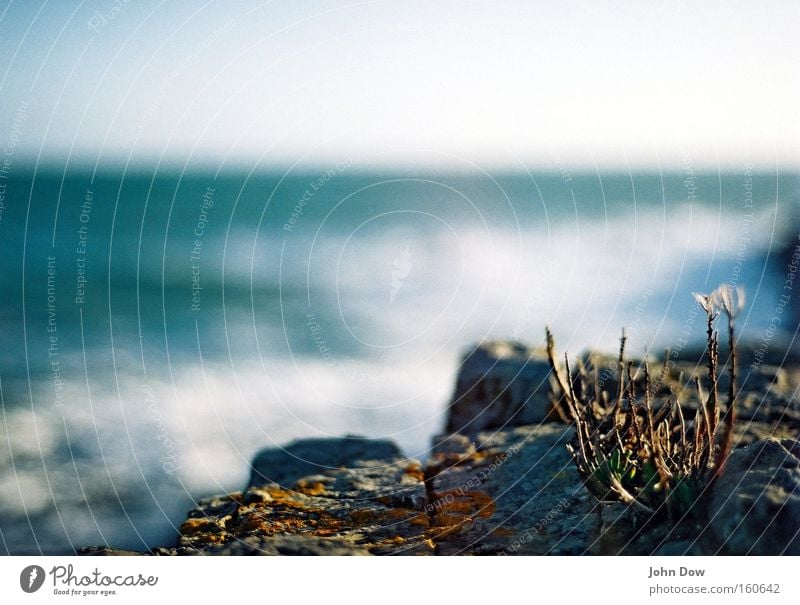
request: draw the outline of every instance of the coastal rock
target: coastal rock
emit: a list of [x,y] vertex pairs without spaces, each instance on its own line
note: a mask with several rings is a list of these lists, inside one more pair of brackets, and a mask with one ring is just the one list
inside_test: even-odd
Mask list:
[[477,435],[476,448],[467,447],[460,453],[449,447],[447,451],[434,453],[429,464],[429,498],[426,509],[431,517],[430,537],[436,545],[437,554],[584,554],[589,552],[598,529],[597,503],[584,488],[564,446],[573,430],[557,422]]
[[[283,450],[266,450],[257,456],[253,476],[261,483],[264,476],[279,476],[284,483],[268,482],[249,486],[245,491],[200,501],[180,528],[179,548],[187,555],[192,550],[208,554],[432,554],[434,548],[428,537],[429,520],[424,510],[426,494],[422,465],[416,460],[403,458],[396,446],[388,441],[374,441],[349,438],[299,441]],[[302,469],[311,470],[311,474],[301,475]],[[277,463],[282,460],[286,463],[284,469]]]
[[734,427],[733,436],[733,448],[740,448],[764,439],[795,439],[800,433],[800,421],[795,421],[787,416],[786,421],[776,420],[769,422],[761,422],[753,420],[740,419]]
[[153,550],[154,555],[241,555],[311,554],[320,555],[545,554],[583,554],[591,551],[599,520],[597,504],[583,487],[563,445],[573,430],[561,424],[552,423],[478,435],[474,441],[458,434],[441,439],[427,466],[400,457],[389,461],[360,460],[345,468],[329,469],[296,479],[289,487],[272,483],[249,487],[246,491],[202,500],[181,527],[178,548]]
[[217,546],[209,546],[202,550],[181,552],[182,555],[228,556],[368,556],[372,554],[367,546],[362,546],[345,539],[299,535],[276,535],[267,537],[251,536],[233,541]]
[[434,436],[432,446],[431,454],[449,454],[468,455],[474,453],[476,449],[474,441],[465,436],[457,433]]
[[370,500],[310,496],[272,484],[265,486],[202,501],[181,526],[180,548],[196,550],[203,554],[277,554],[291,550],[296,554],[432,554],[433,546],[425,542],[428,519],[423,511],[393,506]]
[[[733,448],[743,447],[764,438],[796,438],[800,431],[800,400],[797,396],[798,388],[798,378],[794,367],[785,367],[763,364],[759,366],[748,366],[740,372],[740,390],[737,396],[737,423],[734,428]],[[670,386],[681,402],[685,415],[690,418],[696,409],[698,400],[693,382],[696,375],[705,383],[703,365],[680,362],[672,366],[668,380]],[[720,375],[719,388],[724,409],[727,400],[729,377],[728,371],[724,368]]]
[[656,556],[702,556],[712,554],[703,551],[699,544],[696,540],[690,540],[679,540],[667,542],[660,546],[654,554]]
[[248,487],[272,483],[288,486],[303,477],[332,469],[353,465],[360,461],[393,461],[403,456],[397,445],[388,440],[370,439],[353,436],[347,436],[340,438],[315,438],[296,441],[283,448],[275,447],[262,450],[254,458]]
[[[147,554],[156,556],[239,555],[546,555],[591,555],[776,554],[800,554],[800,444],[796,439],[800,425],[800,406],[796,394],[796,369],[765,365],[751,369],[738,400],[739,420],[734,433],[734,451],[699,516],[681,521],[656,516],[645,518],[623,503],[597,501],[584,486],[565,447],[574,429],[551,419],[549,364],[541,353],[515,342],[484,343],[466,356],[449,412],[447,432],[434,438],[428,464],[405,458],[393,442],[352,437],[301,440],[282,448],[264,449],[253,460],[251,477],[245,491],[202,499],[181,526],[178,544],[142,553],[99,547],[83,549],[77,554],[100,556]],[[703,367],[679,362],[665,373],[654,395],[663,403],[671,392],[682,393],[680,401],[688,412],[697,404],[694,389],[686,379]],[[604,391],[616,389],[613,357],[583,357],[597,367],[597,387]],[[641,369],[633,379],[643,381]]]
[[446,432],[472,436],[482,431],[538,423],[548,419],[555,419],[549,396],[550,367],[544,352],[518,343],[506,341],[492,341],[482,343],[468,353],[462,360],[453,398],[450,404]]
[[737,407],[740,418],[765,423],[779,422],[796,425],[800,428],[800,400],[794,397],[792,392],[787,389],[779,390],[773,387],[767,387],[763,389],[741,393],[737,400]]
[[80,556],[135,556],[150,555],[150,553],[146,553],[122,549],[116,549],[104,546],[94,546],[88,547],[81,548],[75,553]]
[[716,550],[713,541],[702,535],[704,523],[690,517],[664,522],[664,517],[648,517],[620,502],[609,502],[601,504],[601,523],[600,532],[594,544],[592,554],[601,555],[610,555],[659,556],[685,554],[700,555],[713,555]]
[[787,439],[764,439],[733,452],[728,459],[725,471],[715,486],[712,499],[711,529],[727,553],[740,555],[796,555],[800,554],[800,449],[800,441]]
[[599,505],[600,513],[600,523],[599,534],[593,549],[593,554],[606,555],[635,554],[646,555],[650,552],[637,552],[632,548],[640,530],[638,517],[627,505],[620,502],[609,502]]

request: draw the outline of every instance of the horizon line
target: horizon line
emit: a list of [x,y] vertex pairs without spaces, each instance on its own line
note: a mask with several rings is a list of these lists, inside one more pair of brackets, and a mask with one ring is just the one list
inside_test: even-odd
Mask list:
[[84,155],[67,157],[51,155],[38,157],[17,155],[8,169],[31,171],[75,170],[100,172],[125,170],[132,172],[186,172],[195,173],[199,171],[301,174],[322,173],[333,170],[339,173],[368,174],[378,172],[404,173],[409,172],[463,174],[495,173],[500,174],[515,174],[528,172],[565,173],[584,176],[597,173],[664,174],[704,174],[740,172],[748,171],[760,174],[791,175],[800,176],[800,162],[752,160],[734,160],[717,163],[693,160],[689,163],[679,161],[649,162],[592,162],[559,158],[546,161],[542,159],[512,162],[479,162],[469,161],[455,162],[412,160],[386,162],[365,160],[352,155],[327,160],[319,158],[302,161],[279,160],[267,161],[255,158],[237,157],[216,161],[209,157],[196,156],[185,158],[174,156],[163,158],[153,157],[130,159],[114,156],[93,159]]

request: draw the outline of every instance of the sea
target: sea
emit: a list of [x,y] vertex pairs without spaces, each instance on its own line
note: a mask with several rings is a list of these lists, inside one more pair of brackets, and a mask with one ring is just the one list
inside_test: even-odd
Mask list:
[[39,165],[31,161],[0,172],[0,396],[0,553],[66,554],[86,545],[108,545],[139,550],[174,542],[179,524],[198,498],[245,487],[255,452],[305,437],[356,435],[394,439],[409,457],[426,458],[431,436],[442,429],[462,354],[483,339],[511,339],[536,346],[543,343],[545,326],[551,326],[561,351],[616,350],[624,326],[632,356],[697,347],[703,338],[703,319],[691,295],[725,283],[745,288],[747,303],[738,324],[743,338],[775,354],[796,334],[797,299],[785,301],[787,279],[795,279],[785,253],[797,240],[798,174],[772,169],[693,170],[688,164],[668,172],[512,168],[502,172],[371,168],[349,163],[298,169],[104,165]]

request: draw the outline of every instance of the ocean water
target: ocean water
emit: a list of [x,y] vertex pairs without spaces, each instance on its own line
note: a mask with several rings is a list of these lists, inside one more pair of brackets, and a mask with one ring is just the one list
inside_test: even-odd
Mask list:
[[778,350],[796,329],[787,312],[773,325],[786,275],[775,253],[793,236],[791,220],[797,210],[798,178],[796,174],[754,173],[745,169],[720,173],[587,173],[510,171],[498,174],[360,170],[346,164],[301,172],[125,169],[40,169],[17,165],[0,178],[0,244],[2,251],[0,326],[0,553],[60,553],[94,543],[139,549],[171,541],[194,498],[244,486],[255,451],[305,436],[355,434],[394,438],[409,456],[425,457],[430,436],[441,428],[462,351],[471,344],[492,337],[542,343],[545,324],[553,328],[561,350],[615,349],[621,328],[627,327],[632,353],[693,346],[703,338],[703,325],[690,295],[726,282],[746,287],[749,303],[740,324],[746,338]]

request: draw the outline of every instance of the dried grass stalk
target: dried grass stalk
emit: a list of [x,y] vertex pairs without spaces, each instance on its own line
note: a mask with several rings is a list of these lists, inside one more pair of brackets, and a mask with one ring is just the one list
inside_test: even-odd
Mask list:
[[[687,424],[682,408],[670,389],[667,397],[656,397],[647,363],[642,367],[644,385],[637,386],[633,364],[625,361],[626,335],[622,334],[617,365],[618,387],[612,403],[602,397],[597,386],[597,371],[584,365],[573,376],[568,357],[564,356],[564,373],[559,369],[552,332],[546,329],[547,353],[553,376],[553,404],[560,417],[575,424],[575,436],[567,446],[582,479],[591,492],[600,500],[616,499],[649,516],[664,510],[671,516],[689,513],[697,499],[721,472],[731,447],[732,428],[736,420],[736,358],[735,317],[743,304],[743,293],[723,286],[709,296],[694,294],[706,314],[708,390],[706,394],[699,378],[695,379],[698,401],[694,421]],[[728,363],[730,382],[726,410],[721,417],[718,389],[719,352],[717,333],[713,325],[721,310],[726,313],[730,356]],[[666,384],[667,368],[665,364],[658,379],[659,387]]]

